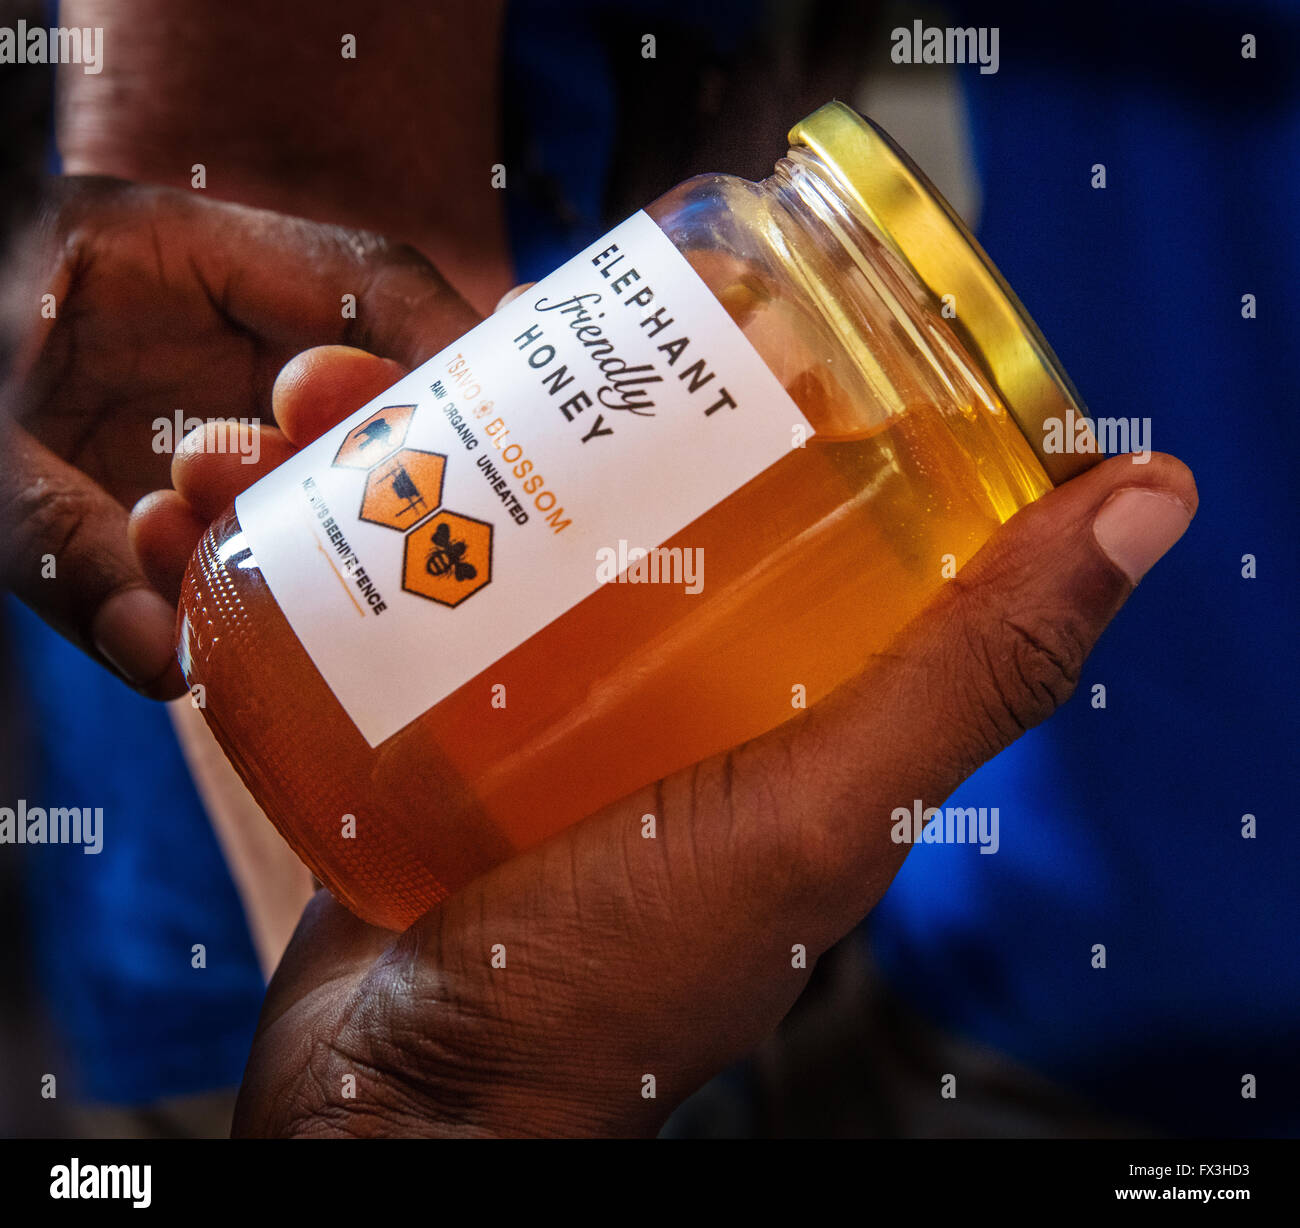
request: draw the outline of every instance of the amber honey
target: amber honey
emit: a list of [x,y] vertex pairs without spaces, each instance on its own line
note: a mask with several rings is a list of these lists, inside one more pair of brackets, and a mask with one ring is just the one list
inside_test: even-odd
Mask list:
[[704,583],[697,594],[675,584],[605,585],[378,746],[368,746],[310,659],[263,579],[232,510],[211,528],[188,571],[182,597],[181,660],[191,684],[203,685],[207,720],[252,792],[298,853],[350,908],[372,922],[402,928],[475,875],[640,786],[775,727],[861,669],[1015,511],[1051,488],[1052,481],[970,334],[936,308],[943,290],[920,279],[875,220],[845,198],[825,158],[800,147],[761,185],[715,175],[686,182],[647,210],[688,259],[802,411],[813,433],[802,439],[793,421],[789,452],[663,544],[702,552]]

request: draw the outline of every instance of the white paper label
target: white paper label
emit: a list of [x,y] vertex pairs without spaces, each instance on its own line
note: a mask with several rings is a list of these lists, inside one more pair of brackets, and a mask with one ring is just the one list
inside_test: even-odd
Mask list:
[[282,611],[321,674],[370,745],[378,745],[596,590],[605,578],[597,566],[623,543],[647,549],[658,546],[783,456],[810,427],[797,407],[690,265],[647,215],[639,212],[240,495],[235,506],[245,541]]

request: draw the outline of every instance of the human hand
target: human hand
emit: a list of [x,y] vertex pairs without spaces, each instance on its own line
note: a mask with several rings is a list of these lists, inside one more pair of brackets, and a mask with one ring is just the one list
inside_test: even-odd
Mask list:
[[[479,878],[399,936],[364,925],[322,891],[309,906],[269,989],[240,1096],[235,1132],[264,1135],[420,1135],[650,1134],[685,1095],[770,1033],[798,996],[816,959],[863,918],[888,886],[909,848],[890,839],[893,808],[938,805],[975,768],[1047,716],[1071,694],[1088,651],[1144,573],[1181,535],[1198,503],[1192,476],[1178,461],[1159,454],[1141,468],[1120,457],[1104,462],[1015,515],[889,648],[824,701],[766,735],[632,794]],[[326,349],[295,358],[275,385],[274,410],[287,447],[303,444],[393,383],[402,368],[353,351]],[[181,504],[195,523],[217,513],[260,471],[209,451],[184,451],[173,467],[179,493],[138,508],[133,526],[148,572],[173,589],[196,538],[179,533]],[[645,814],[655,815],[655,838],[642,838]]]
[[[263,417],[275,375],[288,359],[306,346],[345,340],[414,364],[471,328],[478,318],[418,253],[368,234],[205,199],[195,193],[98,178],[58,179],[8,308],[27,336],[4,395],[9,414],[0,416],[6,462],[0,470],[0,580],[66,636],[147,695],[169,699],[185,689],[175,658],[175,609],[147,584],[126,539],[127,509],[145,494],[169,485],[170,448],[159,445],[159,421]],[[279,431],[213,427],[208,442],[237,449],[253,444],[282,449]],[[42,315],[42,295],[53,295],[54,318]],[[355,296],[355,313],[345,311],[345,295]]]

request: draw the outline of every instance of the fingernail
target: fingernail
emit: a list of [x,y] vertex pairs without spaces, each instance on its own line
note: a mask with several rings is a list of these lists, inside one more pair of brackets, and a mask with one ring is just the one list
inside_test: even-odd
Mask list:
[[526,282],[518,285],[507,291],[500,299],[494,308],[494,313],[499,311],[515,299],[524,293],[534,285],[534,282]]
[[125,679],[136,685],[144,685],[160,677],[169,666],[174,650],[176,611],[158,594],[150,589],[139,587],[117,593],[107,600],[96,615],[92,627],[92,636],[96,649]]
[[1094,518],[1093,533],[1102,550],[1136,585],[1153,565],[1180,539],[1190,523],[1191,511],[1176,497],[1148,489],[1126,488],[1111,494]]

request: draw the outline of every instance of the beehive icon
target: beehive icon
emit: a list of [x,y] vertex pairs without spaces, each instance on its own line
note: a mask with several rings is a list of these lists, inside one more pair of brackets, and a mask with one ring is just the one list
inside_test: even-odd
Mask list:
[[368,472],[360,514],[361,520],[404,531],[417,524],[441,504],[446,457],[440,454],[418,449],[403,448]]

